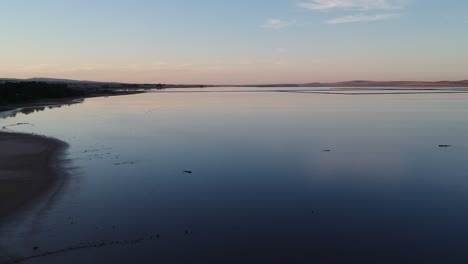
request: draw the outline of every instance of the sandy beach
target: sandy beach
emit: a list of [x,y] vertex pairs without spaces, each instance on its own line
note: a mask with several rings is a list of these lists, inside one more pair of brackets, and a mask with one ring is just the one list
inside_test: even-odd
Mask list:
[[[68,144],[59,140],[42,136],[17,133],[6,133],[0,132],[0,223],[8,217],[29,204],[46,192],[54,183],[57,177],[61,175],[60,166],[54,166],[56,160],[68,146]],[[34,102],[30,102],[11,104],[5,104],[0,106],[0,114],[24,108],[53,106],[60,105],[79,103],[83,102],[85,98],[100,97],[106,97],[128,95],[143,93],[140,91],[112,91],[112,93],[101,93],[97,92],[78,97],[57,98],[36,100]]]
[[57,159],[63,152],[67,148],[67,144],[58,140],[35,135],[12,133],[0,133],[0,222],[25,207],[46,192],[53,184],[61,173],[59,166],[54,166]]

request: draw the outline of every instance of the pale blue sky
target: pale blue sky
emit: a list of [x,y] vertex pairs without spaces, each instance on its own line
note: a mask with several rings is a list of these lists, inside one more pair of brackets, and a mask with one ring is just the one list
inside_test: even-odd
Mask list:
[[108,81],[183,83],[261,83],[335,81],[361,79],[384,80],[451,80],[468,79],[468,1],[454,0],[218,0],[42,0],[0,0],[0,56],[0,77],[15,77],[24,78],[40,76]]

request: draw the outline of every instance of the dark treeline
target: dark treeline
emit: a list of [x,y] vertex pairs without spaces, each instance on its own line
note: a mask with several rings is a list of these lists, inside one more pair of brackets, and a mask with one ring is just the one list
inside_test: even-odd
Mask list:
[[65,84],[51,84],[43,82],[7,82],[5,83],[0,83],[0,104],[5,104],[18,103],[29,102],[41,99],[51,99],[73,97],[84,96],[85,94],[84,90],[79,90],[70,88]]

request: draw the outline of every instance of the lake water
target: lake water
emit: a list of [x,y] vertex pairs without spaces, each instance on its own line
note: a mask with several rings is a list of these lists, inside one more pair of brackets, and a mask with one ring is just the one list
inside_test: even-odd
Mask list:
[[[7,129],[56,137],[69,143],[66,166],[71,170],[64,184],[38,205],[0,229],[0,255],[21,258],[54,251],[51,255],[28,259],[27,263],[324,263],[468,263],[468,103],[468,94],[436,94],[425,92],[421,94],[331,94],[244,89],[240,92],[219,88],[209,92],[186,92],[191,90],[174,90],[119,97],[85,99],[83,103],[37,111],[24,111],[0,120],[0,127],[18,123],[32,123]],[[443,149],[440,145],[452,145]]]

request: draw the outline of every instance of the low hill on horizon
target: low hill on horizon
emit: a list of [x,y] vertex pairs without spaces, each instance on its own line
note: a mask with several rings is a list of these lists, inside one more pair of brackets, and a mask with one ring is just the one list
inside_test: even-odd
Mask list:
[[[335,82],[329,83],[324,83],[318,82],[299,84],[277,84],[255,85],[251,85],[257,87],[326,87],[349,88],[369,88],[374,87],[389,88],[394,87],[407,88],[416,87],[420,88],[429,87],[439,88],[448,87],[468,87],[468,80],[454,81],[440,81],[436,82],[416,81],[376,81],[356,80],[354,81]],[[244,86],[252,86],[250,85],[241,85]]]
[[304,84],[300,86],[317,87],[331,86],[336,87],[468,87],[468,80],[454,81],[441,81],[435,82],[413,81],[363,81],[360,80],[356,81],[351,81],[332,83],[314,83]]
[[9,82],[33,82],[60,83],[83,88],[87,87],[91,88],[98,87],[104,88],[127,89],[131,88],[138,89],[167,88],[189,88],[212,87],[329,87],[352,88],[388,87],[420,87],[437,87],[441,88],[446,87],[468,87],[468,80],[452,81],[438,81],[434,82],[422,81],[380,81],[358,80],[338,82],[322,83],[324,82],[298,83],[266,84],[229,85],[190,84],[152,84],[108,82],[81,80],[63,79],[40,77],[33,78],[26,79],[4,78],[0,78],[0,83]]
[[204,85],[196,84],[192,85],[176,84],[165,84],[159,83],[155,84],[147,83],[133,83],[111,82],[94,81],[84,80],[63,79],[40,77],[35,77],[27,79],[7,78],[0,78],[0,83],[12,82],[16,83],[23,82],[36,82],[52,84],[65,84],[72,88],[91,89],[103,89],[129,89],[127,90],[136,89],[151,89],[174,88],[191,88],[198,87],[196,88],[204,87]]

